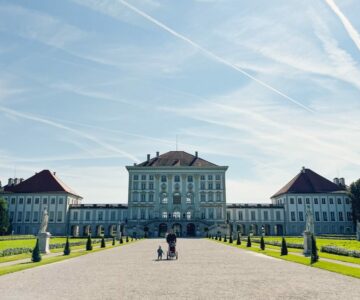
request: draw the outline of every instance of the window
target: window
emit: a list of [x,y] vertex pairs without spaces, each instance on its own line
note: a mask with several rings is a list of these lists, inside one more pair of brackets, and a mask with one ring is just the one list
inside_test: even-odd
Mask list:
[[145,202],[146,200],[146,195],[147,194],[143,193],[141,195],[141,202]]
[[329,202],[330,204],[334,204],[333,198],[329,198]]
[[205,211],[206,210],[201,210],[201,219],[205,219],[206,216]]
[[154,175],[149,175],[149,180],[154,180]]
[[318,198],[314,198],[314,204],[318,204]]
[[167,182],[167,178],[166,175],[162,175],[161,178],[161,182]]
[[73,216],[73,220],[76,221],[78,220],[78,212],[76,211],[74,211]]
[[264,211],[263,214],[264,221],[268,221],[268,211]]
[[11,198],[11,204],[15,205],[14,204],[16,203],[16,199],[15,198]]
[[331,221],[335,221],[335,213],[334,212],[330,212],[330,215]]
[[138,180],[139,176],[138,178],[138,175],[134,175],[133,178],[134,180]]
[[110,217],[111,221],[114,221],[116,218],[116,211],[111,211]]
[[298,198],[298,204],[302,204],[302,199],[300,198]]
[[349,198],[345,198],[346,204],[350,204],[350,199]]
[[23,198],[19,198],[19,204],[23,204]]
[[306,204],[310,204],[310,198],[306,198]]
[[201,182],[200,187],[201,190],[205,190],[205,183],[203,182]]
[[188,182],[193,182],[193,176],[188,176],[188,180],[187,178]]
[[218,174],[217,173],[215,179],[217,180],[221,180],[221,176]]
[[51,200],[51,204],[54,205],[55,203],[55,198],[52,198]]
[[206,195],[205,194],[201,194],[200,196],[200,200],[201,202],[205,202],[206,200]]
[[39,204],[39,198],[35,198],[35,204]]
[[133,184],[133,188],[134,190],[138,190],[138,182],[134,182]]
[[188,211],[186,214],[186,219],[189,220],[193,217],[192,216],[191,211]]
[[62,205],[63,203],[63,198],[60,198],[59,201],[59,205]]
[[137,195],[140,195],[136,192],[137,193],[133,193],[133,201],[136,202],[139,200],[139,196]]
[[181,217],[181,215],[179,211],[174,211],[173,214],[173,218],[176,219],[180,219]]
[[299,221],[304,221],[304,217],[303,212],[300,211],[299,214]]
[[280,221],[281,217],[280,211],[276,211],[276,221]]
[[168,198],[165,196],[163,197],[161,202],[163,203],[161,204],[167,204],[168,202]]
[[337,201],[338,204],[342,204],[341,198],[338,198]]
[[22,212],[20,212],[22,211],[18,212],[17,218],[17,222],[22,222]]
[[214,213],[213,208],[210,208],[209,211],[209,219],[214,219]]
[[327,212],[323,212],[323,221],[326,221],[324,222],[328,221],[327,214]]
[[98,213],[98,219],[99,221],[103,221],[103,213],[104,212],[100,211]]
[[173,196],[173,204],[181,204],[181,194],[179,193],[174,193]]
[[49,222],[54,222],[55,214],[53,211],[50,211],[49,216]]
[[10,213],[10,218],[9,216],[10,223],[12,223],[14,218],[14,213],[12,210]]
[[295,221],[295,212],[291,212],[291,221]]
[[213,176],[212,175],[208,175],[208,180],[213,180]]
[[326,204],[326,199],[325,198],[321,198],[321,204]]
[[60,210],[57,214],[57,222],[62,222],[62,213]]
[[347,212],[347,221],[352,221],[352,216],[351,212]]
[[146,182],[142,182],[141,185],[141,190],[145,190],[146,188]]
[[163,211],[162,213],[162,217],[163,219],[167,219],[168,215],[166,211]]
[[320,215],[318,211],[316,211],[315,214],[315,221],[320,221]]
[[151,182],[149,184],[149,190],[153,190],[154,188],[154,184],[155,183]]
[[27,198],[27,204],[31,204],[31,198]]
[[86,221],[90,221],[91,212],[90,211],[86,211],[85,215],[85,219]]
[[251,219],[253,222],[256,218],[255,213],[255,211],[251,211]]
[[155,194],[151,193],[149,195],[149,202],[153,202],[154,200],[154,195]]
[[141,175],[141,180],[146,180],[146,175]]
[[175,175],[174,180],[174,182],[180,182],[180,176],[179,175]]
[[213,197],[213,193],[209,193],[208,196],[208,201],[212,201],[211,202],[214,200]]
[[205,176],[203,175],[201,175],[200,178],[200,180],[205,180]]
[[208,183],[208,189],[211,189],[209,190],[213,189],[213,183]]
[[29,222],[30,220],[30,211],[27,211],[25,215],[25,222]]
[[145,209],[141,209],[140,212],[140,217],[143,221],[146,217],[145,216]]
[[216,190],[220,190],[221,188],[221,184],[220,183],[216,183]]
[[192,194],[190,193],[188,193],[186,198],[186,202],[187,204],[191,204],[192,202]]
[[243,213],[240,209],[238,212],[238,216],[240,222],[241,221],[243,220]]
[[290,204],[294,204],[294,198],[290,198]]
[[221,201],[221,193],[216,193],[216,201],[219,201],[217,202]]

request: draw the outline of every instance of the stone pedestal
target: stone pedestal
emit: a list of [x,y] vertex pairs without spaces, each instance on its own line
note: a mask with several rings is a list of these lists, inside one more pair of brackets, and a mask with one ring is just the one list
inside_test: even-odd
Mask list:
[[51,234],[49,232],[45,232],[43,233],[39,233],[38,236],[39,244],[39,248],[40,252],[46,254],[50,253],[50,250],[49,246]]
[[304,249],[303,254],[306,256],[310,256],[311,254],[312,241],[311,238],[311,232],[307,231],[306,230],[303,234],[304,238]]

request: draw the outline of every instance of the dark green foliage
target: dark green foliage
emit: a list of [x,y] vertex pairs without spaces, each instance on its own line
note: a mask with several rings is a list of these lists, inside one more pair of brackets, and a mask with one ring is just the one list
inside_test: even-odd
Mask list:
[[11,231],[11,225],[9,221],[8,214],[8,206],[6,201],[2,198],[0,198],[0,235],[5,235]]
[[91,251],[93,250],[91,237],[89,234],[88,237],[86,245],[86,249],[87,251]]
[[101,248],[105,248],[106,246],[105,240],[104,237],[104,235],[101,240]]
[[281,256],[288,255],[288,251],[286,241],[284,237],[282,238],[281,251]]
[[224,237],[224,242],[227,242],[227,238],[225,234]]
[[126,243],[130,242],[129,241],[129,237],[127,235],[126,237]]
[[115,244],[115,237],[113,237],[112,245],[114,246]]
[[357,220],[360,221],[360,179],[358,179],[358,180],[350,184],[349,191],[349,196],[351,200],[352,207],[353,219],[355,225]]
[[65,256],[70,255],[71,251],[70,247],[69,238],[67,237],[64,249],[64,254]]
[[261,236],[260,244],[260,248],[261,250],[265,250],[265,244],[263,236]]
[[233,243],[233,239],[231,234],[229,238],[229,243],[233,244],[231,243]]
[[312,264],[316,263],[319,259],[317,246],[316,244],[316,240],[313,234],[311,236],[311,264]]
[[32,255],[32,261],[35,262],[40,262],[42,259],[39,247],[39,241],[37,238],[36,244],[33,250]]
[[251,247],[251,242],[250,235],[248,235],[247,243],[246,247]]
[[237,239],[237,243],[235,244],[240,245],[241,245],[241,242],[240,235],[238,232]]
[[123,240],[121,236],[119,242],[121,244],[123,244]]

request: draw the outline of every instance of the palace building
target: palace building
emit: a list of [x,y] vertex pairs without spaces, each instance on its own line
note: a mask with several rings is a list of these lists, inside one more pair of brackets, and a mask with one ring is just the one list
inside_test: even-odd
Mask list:
[[344,179],[335,178],[333,182],[308,169],[304,168],[288,183],[271,197],[271,203],[264,204],[244,203],[230,204],[226,198],[226,176],[227,166],[220,166],[199,157],[196,151],[194,155],[183,151],[170,151],[163,154],[157,153],[153,158],[148,154],[144,162],[126,167],[129,175],[127,204],[83,204],[83,198],[62,182],[57,175],[46,169],[25,180],[10,178],[7,185],[0,187],[0,194],[8,203],[10,220],[14,234],[37,234],[41,221],[42,211],[46,208],[49,214],[49,231],[54,235],[88,236],[115,235],[118,227],[125,235],[154,237],[163,236],[172,228],[178,236],[188,237],[204,237],[207,233],[216,234],[250,234],[259,235],[263,233],[267,235],[301,235],[305,227],[305,212],[309,206],[314,216],[316,234],[354,234],[351,206]]

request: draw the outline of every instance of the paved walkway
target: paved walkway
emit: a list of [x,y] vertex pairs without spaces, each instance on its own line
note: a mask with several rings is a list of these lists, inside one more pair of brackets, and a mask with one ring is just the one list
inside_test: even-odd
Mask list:
[[0,295],[2,300],[13,299],[210,299],[343,299],[359,299],[360,291],[360,280],[330,272],[264,256],[260,254],[217,243],[204,239],[180,239],[178,243],[179,261],[155,261],[156,249],[160,243],[166,250],[166,246],[163,240],[146,240],[60,262],[6,275],[0,277]]

